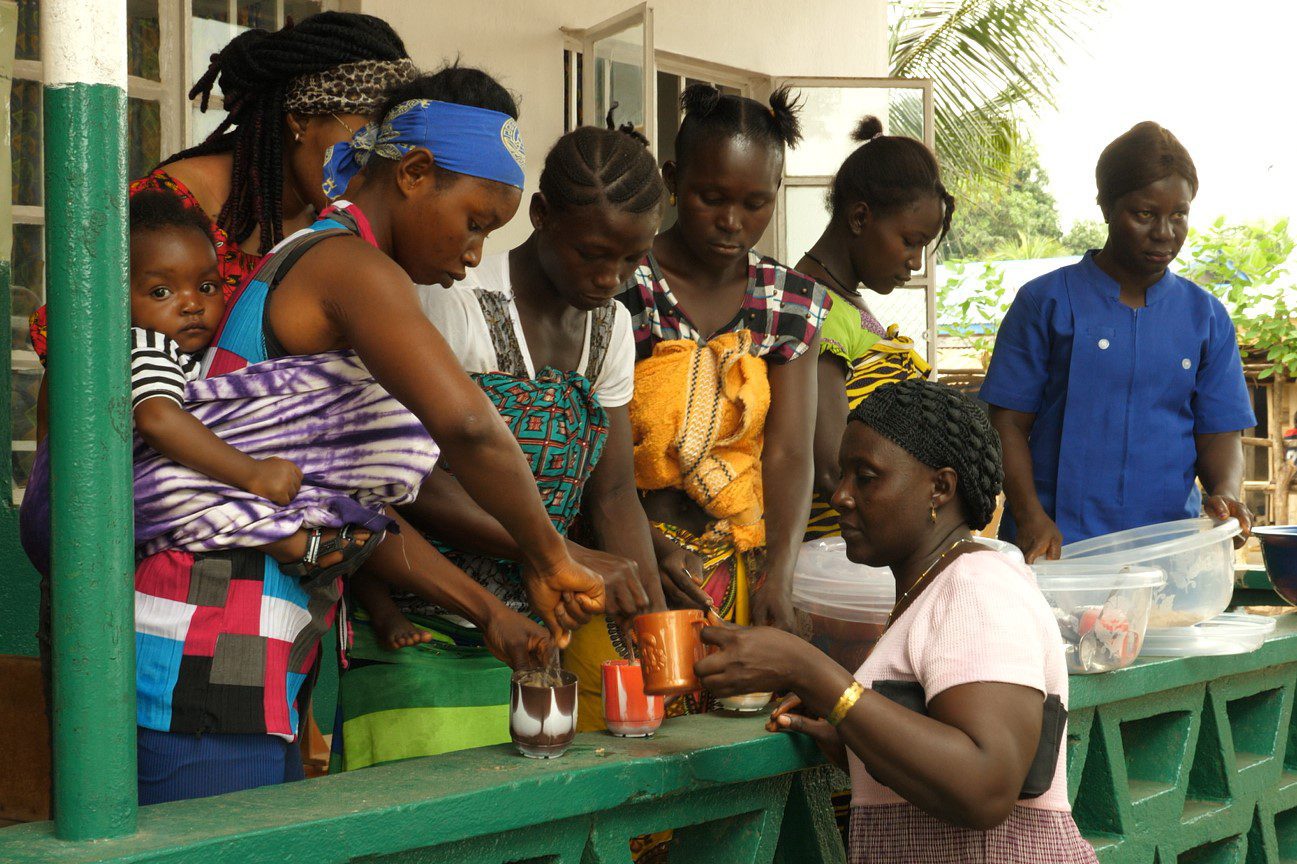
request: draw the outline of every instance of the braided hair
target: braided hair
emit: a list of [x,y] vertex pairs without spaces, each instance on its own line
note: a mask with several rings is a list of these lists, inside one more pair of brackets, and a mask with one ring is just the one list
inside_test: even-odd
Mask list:
[[912,379],[886,385],[873,392],[850,413],[849,420],[866,424],[904,449],[920,462],[934,469],[952,468],[958,476],[957,491],[967,523],[974,531],[985,527],[992,518],[1003,483],[1002,453],[999,436],[980,407],[968,396],[945,385],[918,379]]
[[665,189],[656,161],[647,148],[648,140],[628,123],[616,128],[610,109],[606,129],[591,126],[581,127],[561,137],[547,155],[539,184],[546,201],[555,211],[606,202],[624,211],[637,214],[652,211],[660,206]]
[[686,114],[675,139],[676,163],[683,166],[699,143],[717,137],[749,137],[777,147],[781,158],[786,147],[795,146],[802,138],[798,116],[802,103],[787,86],[777,90],[769,97],[768,106],[750,98],[723,94],[711,84],[697,83],[686,88],[681,97],[681,105]]
[[214,86],[219,82],[228,115],[206,140],[169,158],[163,165],[191,157],[233,152],[230,193],[215,221],[238,243],[246,239],[259,224],[261,228],[260,252],[264,254],[282,238],[283,138],[285,93],[294,78],[362,60],[400,60],[408,57],[403,41],[385,21],[369,15],[324,11],[272,33],[258,28],[241,33],[211,58],[211,65],[189,92],[189,98],[201,97],[200,110],[206,110]]
[[941,181],[937,159],[925,144],[911,137],[883,135],[882,122],[875,116],[866,116],[859,122],[851,137],[861,144],[843,162],[833,180],[828,197],[829,207],[834,220],[842,219],[852,204],[863,200],[875,213],[891,212],[926,196],[935,196],[943,203],[944,214],[939,242],[949,231],[956,202]]

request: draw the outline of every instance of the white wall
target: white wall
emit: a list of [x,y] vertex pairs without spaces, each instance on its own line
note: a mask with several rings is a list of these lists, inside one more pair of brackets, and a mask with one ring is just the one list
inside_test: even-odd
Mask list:
[[[403,38],[415,62],[431,70],[458,55],[464,64],[483,67],[520,97],[521,126],[528,153],[528,194],[535,190],[545,152],[563,131],[563,27],[587,28],[633,5],[629,0],[362,0],[347,6],[388,20]],[[656,49],[773,76],[883,76],[887,67],[886,0],[655,0],[654,7]],[[528,235],[524,205],[519,217],[494,235],[487,248],[510,248]]]

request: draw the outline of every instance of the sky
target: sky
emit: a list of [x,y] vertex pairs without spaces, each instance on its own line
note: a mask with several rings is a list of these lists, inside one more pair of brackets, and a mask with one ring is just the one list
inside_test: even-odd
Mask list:
[[1171,130],[1190,151],[1199,173],[1200,189],[1191,214],[1191,223],[1204,227],[1221,214],[1231,223],[1285,217],[1297,211],[1297,115],[1292,106],[1297,94],[1297,1],[1283,0],[1108,0],[1109,10],[1071,52],[1054,91],[1058,110],[1046,109],[1026,124],[1040,151],[1065,231],[1075,220],[1101,218],[1095,202],[1094,165],[1104,145],[1136,123],[1151,118]]

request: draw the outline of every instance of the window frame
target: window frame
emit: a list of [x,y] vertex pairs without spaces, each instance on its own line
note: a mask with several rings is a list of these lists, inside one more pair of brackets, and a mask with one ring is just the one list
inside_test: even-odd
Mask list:
[[[912,89],[922,91],[924,143],[935,153],[935,119],[933,97],[933,83],[932,79],[872,77],[802,77],[784,76],[771,79],[772,90],[785,85],[794,89],[827,88],[849,88],[891,90]],[[924,337],[926,360],[933,370],[937,370],[937,331],[936,300],[937,290],[934,255],[936,247],[935,243],[924,249],[923,270],[912,277],[911,282],[901,290],[923,290],[925,294],[925,330]],[[774,240],[776,259],[790,265],[796,262],[788,262],[786,205],[787,189],[792,188],[821,188],[827,192],[834,175],[788,175],[786,167],[778,198],[778,214],[775,221],[776,233]]]
[[[187,94],[191,85],[189,67],[193,51],[193,0],[157,0],[159,40],[158,61],[159,80],[128,75],[127,98],[158,103],[160,120],[159,160],[190,146],[194,131],[191,109],[199,100],[189,100]],[[36,451],[35,440],[13,438],[12,427],[14,406],[12,395],[16,370],[27,372],[40,367],[37,355],[29,348],[11,348],[9,362],[10,416],[8,471],[12,504],[19,505],[26,486],[18,484],[13,469],[13,454]],[[15,204],[10,199],[9,206],[13,227],[39,225],[42,232],[41,254],[44,261],[45,205]],[[44,60],[14,58],[11,77],[13,81],[28,81],[44,87]],[[285,0],[275,0],[276,27],[282,27],[285,21]],[[343,0],[319,0],[320,11],[337,11],[342,8]],[[26,328],[27,322],[12,314],[12,295],[9,299],[10,328]],[[224,111],[223,99],[213,95],[207,111]],[[238,0],[226,0],[231,22],[237,19]],[[44,303],[48,295],[42,283],[40,299]],[[12,272],[13,252],[12,246],[7,256]],[[44,134],[44,113],[40,117],[42,141]]]

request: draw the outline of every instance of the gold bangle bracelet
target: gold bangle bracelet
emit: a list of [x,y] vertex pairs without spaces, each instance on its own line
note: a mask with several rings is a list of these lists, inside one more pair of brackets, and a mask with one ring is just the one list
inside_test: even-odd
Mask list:
[[853,681],[851,685],[845,690],[838,700],[835,706],[826,719],[833,727],[839,725],[863,694],[865,689],[858,681]]

